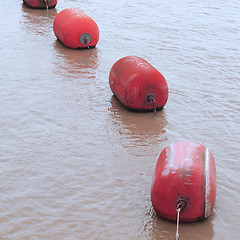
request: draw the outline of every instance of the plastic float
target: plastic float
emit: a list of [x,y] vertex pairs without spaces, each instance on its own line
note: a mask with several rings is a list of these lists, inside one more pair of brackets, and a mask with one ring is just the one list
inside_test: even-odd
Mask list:
[[54,32],[57,38],[66,46],[70,48],[91,48],[95,47],[99,39],[99,29],[95,21],[80,10],[72,8],[68,8],[63,10],[57,14],[54,20],[53,27]]
[[56,6],[57,2],[57,0],[23,0],[23,1],[27,6],[32,8],[41,9],[54,8]]
[[[178,215],[180,222],[192,222],[205,219],[211,214],[215,203],[216,195],[216,172],[215,161],[209,149],[198,143],[185,141],[187,142],[177,142],[165,148],[160,155],[156,165],[151,188],[151,199],[153,207],[159,216],[169,220],[176,221]],[[180,211],[180,215],[176,214]]]
[[139,57],[133,56],[127,56],[117,61],[112,67],[110,71],[109,78],[109,84],[112,91],[118,100],[127,108],[134,111],[145,111],[160,110],[166,104],[168,97],[168,86],[166,81],[162,74],[155,68],[145,60]]

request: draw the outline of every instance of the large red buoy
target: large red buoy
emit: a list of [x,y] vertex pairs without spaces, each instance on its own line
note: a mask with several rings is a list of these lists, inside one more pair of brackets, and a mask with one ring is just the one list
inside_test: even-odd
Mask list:
[[95,47],[99,39],[99,29],[95,21],[91,18],[82,12],[81,10],[72,8],[68,8],[63,10],[57,14],[54,20],[53,27],[54,32],[57,38],[65,45],[70,48],[90,48]]
[[54,8],[56,6],[57,2],[57,0],[23,0],[23,1],[28,7],[40,9]]
[[162,74],[155,68],[149,63],[145,60],[139,57],[133,56],[128,56],[123,58],[122,58],[115,63],[110,70],[109,79],[110,88],[119,101],[127,108],[136,111],[148,111],[156,109],[157,110],[161,109],[166,103],[168,98],[168,86],[166,81]]
[[176,209],[181,209],[180,217],[180,221],[185,222],[193,222],[207,218],[211,213],[215,204],[216,194],[216,170],[214,158],[208,148],[198,143],[185,141],[187,142],[177,142],[165,148],[160,155],[158,160],[156,166],[151,189],[151,198],[152,204],[158,215],[169,220],[175,221],[177,217]]

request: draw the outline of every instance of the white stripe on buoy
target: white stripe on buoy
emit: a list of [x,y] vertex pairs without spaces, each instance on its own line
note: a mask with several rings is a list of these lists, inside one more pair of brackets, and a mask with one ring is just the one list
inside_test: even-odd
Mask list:
[[205,153],[205,182],[206,180],[205,185],[205,209],[204,216],[205,218],[209,216],[210,210],[210,206],[209,206],[210,204],[208,200],[209,195],[210,191],[209,180],[209,150],[210,149],[206,148]]

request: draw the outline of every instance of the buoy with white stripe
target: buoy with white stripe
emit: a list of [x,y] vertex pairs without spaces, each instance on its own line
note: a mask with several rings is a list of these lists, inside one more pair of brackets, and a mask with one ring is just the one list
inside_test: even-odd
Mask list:
[[215,161],[210,151],[205,146],[195,142],[183,141],[185,142],[176,142],[165,148],[161,153],[158,159],[156,166],[151,188],[151,199],[153,207],[159,216],[169,220],[176,221],[177,217],[177,212],[180,212],[179,219],[180,222],[193,222],[207,218],[211,213],[215,204],[216,194],[216,172]]
[[54,32],[57,38],[67,47],[76,49],[79,48],[91,48],[95,47],[98,42],[99,38],[99,29],[95,21],[80,10],[73,8],[68,8],[63,10],[57,14],[54,20],[53,27]]
[[163,75],[155,68],[149,63],[145,60],[139,57],[135,56],[128,56],[122,58],[115,63],[112,67],[110,71],[109,78],[109,84],[112,91],[119,101],[127,108],[134,111],[146,111],[159,110],[163,108],[167,101],[168,97],[168,86],[166,81]]
[[24,4],[31,8],[42,9],[54,8],[57,4],[57,0],[23,0]]

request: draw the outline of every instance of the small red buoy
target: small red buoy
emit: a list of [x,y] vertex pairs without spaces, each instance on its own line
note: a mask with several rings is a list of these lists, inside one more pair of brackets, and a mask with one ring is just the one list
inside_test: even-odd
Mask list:
[[68,8],[63,10],[57,14],[54,20],[53,27],[54,32],[57,38],[66,46],[70,48],[91,48],[95,47],[99,39],[99,29],[95,21],[91,18],[82,12],[81,10],[72,8]]
[[169,220],[176,221],[177,217],[176,209],[181,209],[180,218],[180,222],[193,222],[207,218],[211,213],[215,204],[216,194],[216,172],[215,161],[209,149],[199,143],[184,141],[186,142],[177,142],[165,148],[160,155],[157,162],[151,188],[151,198],[152,204],[158,215]]
[[41,9],[54,8],[56,6],[57,2],[57,0],[23,0],[23,1],[27,6],[32,8]]
[[133,56],[128,56],[123,58],[122,58],[115,63],[110,70],[109,79],[110,88],[119,101],[127,108],[134,111],[145,111],[158,110],[162,108],[166,104],[168,97],[168,86],[166,81],[162,74],[155,68],[145,60],[139,57]]

